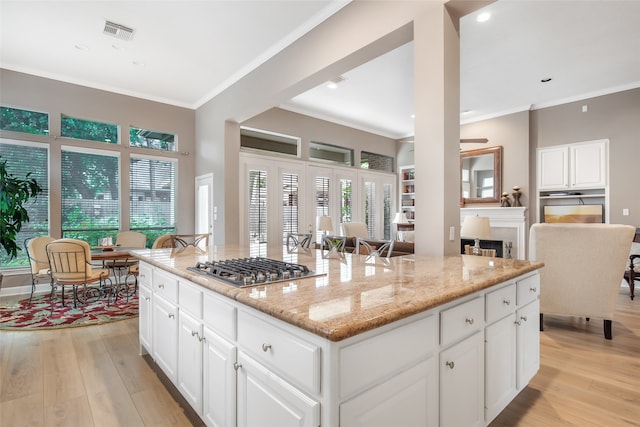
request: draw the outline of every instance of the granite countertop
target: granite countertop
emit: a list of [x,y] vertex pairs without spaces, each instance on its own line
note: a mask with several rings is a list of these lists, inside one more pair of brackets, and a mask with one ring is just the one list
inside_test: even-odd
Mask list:
[[[512,259],[481,257],[466,255],[442,257],[419,255],[392,257],[389,261],[352,254],[345,254],[339,259],[325,259],[317,249],[308,253],[290,254],[282,247],[263,249],[262,254],[250,248],[213,247],[206,251],[192,248],[172,249],[137,250],[132,252],[142,260],[272,316],[332,341],[338,341],[438,306],[540,268],[544,263]],[[187,270],[199,261],[220,260],[248,256],[262,256],[306,265],[322,275],[307,278],[242,288],[238,288]]]

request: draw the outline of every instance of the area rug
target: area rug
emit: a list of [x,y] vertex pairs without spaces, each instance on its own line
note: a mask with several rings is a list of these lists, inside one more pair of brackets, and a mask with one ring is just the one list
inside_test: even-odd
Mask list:
[[128,301],[123,298],[108,306],[104,299],[90,301],[83,308],[80,304],[76,309],[69,300],[65,299],[65,307],[62,306],[58,296],[52,315],[49,294],[35,296],[29,306],[29,298],[12,303],[0,304],[0,330],[42,330],[95,325],[138,317],[138,300],[137,295],[130,297]]

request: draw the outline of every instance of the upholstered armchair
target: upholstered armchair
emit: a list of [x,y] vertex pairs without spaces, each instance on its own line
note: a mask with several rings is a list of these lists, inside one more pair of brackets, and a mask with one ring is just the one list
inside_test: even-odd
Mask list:
[[546,265],[540,270],[540,329],[543,330],[543,314],[592,318],[600,318],[604,320],[604,334],[606,339],[612,339],[612,323],[625,265],[628,261],[630,247],[636,228],[627,225],[609,224],[556,224],[544,223],[533,225],[530,230],[529,253],[530,260],[541,261]]
[[346,222],[341,224],[342,226],[343,235],[348,237],[365,238],[365,239],[370,237],[368,231],[367,224],[363,222],[358,222],[354,221],[352,222]]

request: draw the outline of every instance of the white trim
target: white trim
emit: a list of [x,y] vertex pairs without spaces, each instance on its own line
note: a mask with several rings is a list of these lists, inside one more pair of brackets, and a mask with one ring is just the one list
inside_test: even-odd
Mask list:
[[526,249],[527,239],[526,239],[528,228],[527,226],[526,207],[471,207],[460,209],[460,225],[464,222],[465,217],[476,215],[490,218],[490,223],[491,227],[502,228],[515,228],[517,237],[515,244],[516,253],[514,254],[515,258],[523,260],[526,259]]

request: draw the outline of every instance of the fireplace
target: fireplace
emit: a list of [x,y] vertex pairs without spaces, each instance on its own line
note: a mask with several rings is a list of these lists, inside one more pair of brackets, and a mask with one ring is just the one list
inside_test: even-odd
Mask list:
[[[480,247],[483,249],[496,249],[496,257],[503,257],[503,240],[480,240]],[[475,245],[475,241],[472,239],[461,239],[461,254],[465,254],[465,245],[469,245],[473,247]]]
[[[500,242],[499,253],[504,254],[504,246],[509,244],[512,258],[521,259],[526,259],[526,250],[528,229],[526,215],[526,207],[469,207],[460,209],[460,225],[464,222],[465,217],[471,215],[476,215],[490,218],[491,233],[491,238],[487,240]],[[485,249],[495,249],[486,244],[481,239],[481,247]],[[461,243],[461,249],[465,245]],[[498,254],[497,246],[496,250]]]

